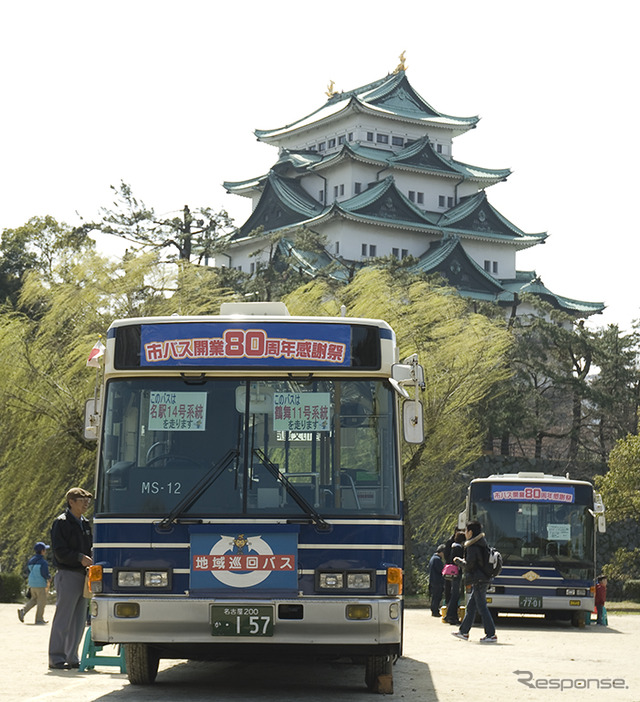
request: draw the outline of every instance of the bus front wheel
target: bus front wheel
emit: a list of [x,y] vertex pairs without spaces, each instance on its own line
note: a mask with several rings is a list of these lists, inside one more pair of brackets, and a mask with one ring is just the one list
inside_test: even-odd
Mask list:
[[374,692],[385,694],[391,694],[393,690],[392,663],[391,657],[387,655],[379,656],[366,656],[365,669],[365,683],[368,690]]
[[153,648],[146,644],[124,644],[126,668],[129,682],[134,685],[148,685],[154,682],[157,674],[159,662],[159,656]]

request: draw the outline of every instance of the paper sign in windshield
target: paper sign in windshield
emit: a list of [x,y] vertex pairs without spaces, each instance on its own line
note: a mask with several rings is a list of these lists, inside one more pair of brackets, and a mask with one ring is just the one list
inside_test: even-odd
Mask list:
[[274,393],[274,431],[280,431],[309,432],[330,430],[330,393]]
[[151,393],[150,398],[148,426],[149,430],[164,431],[204,431],[206,426],[206,408],[207,392],[183,392],[159,391]]

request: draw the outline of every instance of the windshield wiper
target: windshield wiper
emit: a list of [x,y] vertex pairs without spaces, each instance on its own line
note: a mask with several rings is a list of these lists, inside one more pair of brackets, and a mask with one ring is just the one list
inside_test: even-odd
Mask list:
[[199,498],[225,471],[234,459],[238,457],[239,453],[237,449],[230,449],[217,464],[212,467],[210,471],[201,478],[177,505],[172,509],[170,513],[159,522],[158,528],[162,530],[166,530],[170,528],[171,524]]
[[253,453],[257,456],[263,466],[268,470],[271,475],[283,485],[286,491],[297,504],[313,522],[319,530],[330,530],[330,526],[307,500],[299,492],[283,473],[281,473],[277,466],[270,461],[261,449],[253,449]]

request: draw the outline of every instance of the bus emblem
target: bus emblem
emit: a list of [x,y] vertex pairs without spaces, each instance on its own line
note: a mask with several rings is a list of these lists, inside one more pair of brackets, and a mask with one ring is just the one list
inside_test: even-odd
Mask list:
[[535,572],[530,570],[526,573],[524,573],[522,577],[530,582],[532,582],[535,580],[539,579],[540,576]]

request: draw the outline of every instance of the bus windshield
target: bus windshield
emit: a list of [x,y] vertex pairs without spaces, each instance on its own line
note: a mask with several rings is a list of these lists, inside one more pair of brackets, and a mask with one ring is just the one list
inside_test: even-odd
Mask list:
[[397,450],[394,440],[394,390],[385,381],[364,379],[220,379],[157,377],[108,381],[99,472],[100,500],[95,509],[100,514],[185,518],[259,516],[306,518],[314,511],[324,516],[395,515],[399,513]]
[[589,511],[593,505],[592,488],[587,485],[574,484],[566,489],[572,498],[572,502],[534,501],[516,499],[494,500],[498,486],[487,482],[472,484],[470,500],[471,516],[481,522],[488,542],[500,551],[506,565],[547,565],[556,567],[565,577],[593,577],[594,520]]

